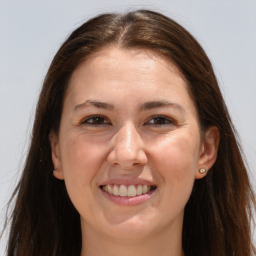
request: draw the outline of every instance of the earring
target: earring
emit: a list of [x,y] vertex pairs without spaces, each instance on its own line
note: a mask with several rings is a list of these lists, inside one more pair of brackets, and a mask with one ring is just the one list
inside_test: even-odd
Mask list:
[[203,174],[207,172],[207,170],[203,168],[199,170],[200,174]]

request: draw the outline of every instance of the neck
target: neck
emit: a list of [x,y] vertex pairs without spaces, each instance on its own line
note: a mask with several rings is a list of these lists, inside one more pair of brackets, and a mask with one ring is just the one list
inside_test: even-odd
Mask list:
[[82,231],[82,249],[81,256],[138,256],[144,255],[151,256],[184,256],[182,248],[182,233],[180,228],[180,232],[176,233],[173,232],[168,234],[166,232],[156,233],[143,239],[123,238],[115,238],[98,234],[97,232],[92,232],[88,226],[86,228],[86,233]]

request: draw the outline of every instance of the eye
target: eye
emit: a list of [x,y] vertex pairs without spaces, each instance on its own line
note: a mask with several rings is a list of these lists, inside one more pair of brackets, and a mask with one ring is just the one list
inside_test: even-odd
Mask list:
[[174,124],[174,121],[169,118],[162,116],[154,116],[145,123],[146,125],[155,126],[159,126],[170,125]]
[[97,115],[93,116],[91,116],[86,118],[81,122],[83,125],[98,126],[110,125],[111,124],[107,118],[103,116]]

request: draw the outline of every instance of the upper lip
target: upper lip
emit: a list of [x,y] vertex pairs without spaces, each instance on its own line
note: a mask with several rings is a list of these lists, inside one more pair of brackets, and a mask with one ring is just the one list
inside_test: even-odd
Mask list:
[[126,186],[133,185],[145,185],[156,186],[156,184],[151,181],[145,180],[146,179],[136,178],[130,178],[126,177],[128,178],[112,178],[107,180],[100,183],[99,186],[102,186],[110,184],[123,185],[128,185]]

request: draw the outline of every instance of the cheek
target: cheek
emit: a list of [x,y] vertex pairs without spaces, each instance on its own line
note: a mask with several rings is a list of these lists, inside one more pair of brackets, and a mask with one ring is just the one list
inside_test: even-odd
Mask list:
[[91,144],[82,135],[66,138],[63,142],[61,149],[62,166],[64,175],[64,179],[67,191],[70,198],[75,207],[79,213],[84,212],[90,212],[91,207],[93,210],[93,204],[92,195],[93,191],[95,192],[96,187],[94,178],[97,174],[104,158],[104,152],[100,150],[97,144]]
[[177,134],[177,136],[164,139],[155,144],[154,149],[151,153],[154,167],[157,171],[164,181],[165,187],[165,191],[168,191],[169,194],[181,199],[182,195],[185,201],[187,200],[191,192],[194,183],[198,157],[199,147],[199,136],[194,135],[192,138],[189,134],[186,136]]
[[61,152],[62,166],[64,175],[64,179],[66,183],[67,189],[72,190],[76,190],[80,188],[84,190],[84,189],[88,189],[92,186],[92,182],[94,177],[99,169],[104,157],[104,152],[97,147],[97,144],[88,143],[88,139],[87,141],[82,134],[81,135],[71,136],[63,141],[61,148]]
[[163,165],[163,170],[167,168],[171,171],[179,175],[183,172],[189,172],[191,169],[194,170],[196,166],[198,158],[199,146],[199,136],[194,134],[193,136],[189,134],[188,135],[176,134],[178,135],[162,138],[158,141],[154,143],[154,147],[150,147],[153,149],[151,152],[152,157],[160,164],[158,165]]
[[82,134],[76,135],[71,136],[65,140],[61,148],[62,148],[61,154],[64,173],[66,176],[70,173],[84,175],[88,176],[88,174],[93,172],[96,168],[96,167],[101,161],[103,157],[104,153],[101,149],[100,151],[97,143],[92,143]]
[[[196,163],[197,155],[197,148],[196,144],[190,142],[192,141],[187,137],[179,137],[166,140],[159,145],[156,149],[154,161],[157,171],[161,177],[163,181],[163,188],[161,191],[161,198],[162,198],[160,206],[164,215],[165,215],[168,220],[169,216],[183,216],[185,206],[188,201],[191,194],[195,178]],[[158,153],[156,152],[158,147]]]

